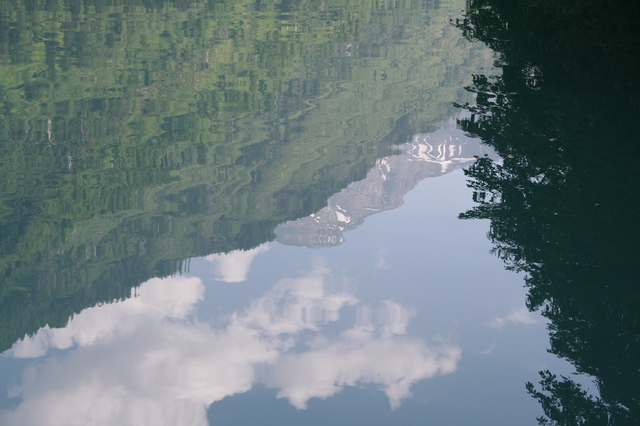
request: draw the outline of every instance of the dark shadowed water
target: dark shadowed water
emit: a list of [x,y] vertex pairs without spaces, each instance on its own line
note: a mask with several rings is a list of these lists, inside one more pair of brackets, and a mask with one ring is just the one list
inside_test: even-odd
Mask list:
[[475,0],[182,1],[158,0],[19,0],[0,2],[0,348],[0,425],[636,425],[640,419],[640,224],[640,163],[639,132],[640,6],[627,2]]

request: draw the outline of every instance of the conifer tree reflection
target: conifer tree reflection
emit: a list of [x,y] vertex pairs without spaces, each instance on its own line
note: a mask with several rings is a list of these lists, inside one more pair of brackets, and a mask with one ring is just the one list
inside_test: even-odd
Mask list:
[[637,248],[640,235],[636,211],[640,208],[638,162],[640,155],[637,134],[637,119],[639,38],[637,22],[640,7],[626,2],[518,2],[497,0],[469,1],[466,19],[457,23],[469,39],[483,41],[499,53],[500,77],[475,76],[471,90],[477,93],[477,106],[468,107],[473,116],[460,122],[464,129],[493,147],[503,158],[501,164],[484,157],[467,171],[477,206],[460,217],[491,219],[490,235],[496,253],[511,269],[527,272],[528,309],[541,311],[550,321],[551,352],[572,362],[578,372],[594,375],[601,396],[595,399],[567,378],[559,379],[549,372],[542,372],[542,392],[529,382],[527,391],[542,404],[546,417],[539,419],[541,424],[637,424],[640,413],[640,296]]

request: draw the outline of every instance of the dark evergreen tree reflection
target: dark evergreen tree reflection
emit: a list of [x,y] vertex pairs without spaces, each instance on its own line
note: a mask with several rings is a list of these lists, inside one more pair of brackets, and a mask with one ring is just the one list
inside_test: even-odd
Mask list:
[[640,51],[639,2],[609,1],[546,1],[469,0],[466,18],[458,23],[470,40],[482,40],[498,52],[502,77],[475,76],[471,90],[477,93],[477,107],[467,107],[474,115],[461,123],[464,128],[490,145],[505,159],[500,163],[483,158],[467,171],[478,206],[460,216],[464,218],[484,218],[492,220],[489,235],[497,254],[511,268],[526,272],[529,291],[527,303],[530,310],[540,310],[550,321],[551,352],[572,362],[578,372],[594,375],[601,396],[593,398],[568,379],[542,372],[541,391],[530,383],[527,390],[542,403],[546,417],[539,420],[545,424],[638,424],[640,418],[640,263],[637,258],[640,239],[638,212],[640,208],[638,118]]

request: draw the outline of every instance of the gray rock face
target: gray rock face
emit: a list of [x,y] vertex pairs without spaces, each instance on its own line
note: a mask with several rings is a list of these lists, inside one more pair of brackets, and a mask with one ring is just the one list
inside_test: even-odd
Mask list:
[[440,129],[432,133],[415,135],[411,142],[398,146],[401,154],[380,159],[363,180],[351,184],[345,189],[329,198],[327,206],[310,216],[282,224],[275,229],[276,240],[283,244],[318,248],[340,245],[344,240],[343,233],[356,228],[364,222],[365,218],[376,213],[397,208],[403,204],[403,197],[421,181],[426,178],[440,176],[475,161],[475,156],[493,155],[489,148],[482,145],[478,139],[469,138],[460,130],[456,128],[454,118]]

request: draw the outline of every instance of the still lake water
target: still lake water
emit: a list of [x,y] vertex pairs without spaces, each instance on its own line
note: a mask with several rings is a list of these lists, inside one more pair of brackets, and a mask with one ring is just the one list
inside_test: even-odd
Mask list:
[[638,5],[578,6],[573,3],[515,5],[499,1],[291,1],[275,2],[223,1],[17,0],[0,4],[0,193],[0,425],[392,424],[421,425],[637,424],[640,413],[640,308],[637,211],[640,206],[637,133]]

